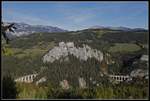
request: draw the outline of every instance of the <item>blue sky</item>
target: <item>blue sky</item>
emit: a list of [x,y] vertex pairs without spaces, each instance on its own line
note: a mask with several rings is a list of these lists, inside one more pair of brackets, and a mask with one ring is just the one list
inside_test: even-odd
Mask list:
[[2,19],[3,21],[12,22],[22,22],[27,23],[33,25],[45,25],[56,26],[64,29],[71,30],[78,30],[98,25],[103,26],[113,26],[115,27],[122,26],[134,28],[141,27],[139,28],[144,28],[148,29],[148,2],[144,1],[132,2],[110,2],[112,1],[106,2],[55,2],[42,2],[38,1],[34,2],[19,2],[15,1],[17,2],[4,1],[6,2],[2,2]]

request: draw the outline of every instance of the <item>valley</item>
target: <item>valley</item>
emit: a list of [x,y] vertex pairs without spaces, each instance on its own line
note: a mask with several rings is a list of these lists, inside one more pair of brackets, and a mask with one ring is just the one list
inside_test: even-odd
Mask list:
[[[44,93],[43,98],[55,98],[54,94],[58,91],[60,95],[56,96],[56,98],[66,97],[61,94],[61,90],[68,94],[75,94],[75,91],[79,93],[76,95],[70,95],[71,98],[90,98],[94,97],[99,98],[114,98],[118,99],[124,97],[118,94],[119,89],[124,90],[120,87],[128,87],[125,89],[130,89],[130,86],[134,91],[122,91],[122,93],[128,92],[131,94],[124,96],[125,98],[146,98],[148,95],[138,96],[142,93],[148,93],[144,89],[146,89],[148,80],[148,57],[144,61],[141,57],[145,55],[148,56],[148,41],[148,37],[149,35],[147,30],[136,31],[134,30],[127,31],[121,30],[97,28],[98,29],[87,29],[78,31],[56,32],[36,32],[29,35],[23,36],[18,37],[11,40],[10,44],[6,45],[4,42],[3,44],[5,47],[7,54],[2,53],[2,76],[10,75],[16,80],[20,81],[16,83],[20,86],[24,86],[29,87],[35,85],[40,79],[45,78],[45,80],[38,83],[36,90],[40,89],[39,90]],[[18,79],[31,74],[39,74],[33,78],[29,76],[26,78]],[[108,97],[106,94],[102,95],[97,90],[103,91],[104,90],[109,93]],[[140,91],[136,86],[141,87],[141,85],[145,87]],[[51,92],[47,93],[53,95],[46,95],[48,88]],[[93,92],[94,95],[89,95],[88,91]],[[136,95],[135,96],[133,92],[142,92]],[[87,93],[81,97],[82,92]],[[56,88],[58,90],[53,91],[52,88]],[[32,80],[28,82],[29,78],[32,78]],[[142,48],[139,44],[143,44]],[[136,73],[133,77],[133,72]],[[42,88],[47,89],[43,91]],[[30,94],[26,96],[31,97]],[[130,76],[132,79],[128,79]],[[21,97],[24,95],[18,95]],[[27,81],[27,83],[23,84]],[[116,88],[116,92],[114,91]],[[120,77],[123,76],[124,78]],[[104,89],[100,88],[103,87]]]
[[63,2],[61,1],[34,1],[30,2],[26,1],[2,1],[1,42],[1,99],[8,100],[54,100],[70,100],[74,99],[81,100],[149,100],[149,23],[149,6],[148,1],[126,1],[122,2],[114,1],[76,1],[72,2],[68,1]]

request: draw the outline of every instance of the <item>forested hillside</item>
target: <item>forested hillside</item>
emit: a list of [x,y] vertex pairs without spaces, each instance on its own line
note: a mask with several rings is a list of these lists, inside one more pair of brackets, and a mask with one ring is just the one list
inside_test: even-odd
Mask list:
[[[132,91],[136,91],[140,92],[139,89],[136,89],[135,86],[132,88],[132,83],[127,86],[123,86],[119,85],[119,86],[114,92],[116,85],[114,87],[113,84],[109,79],[108,74],[120,75],[118,74],[129,75],[133,71],[138,70],[136,69],[148,70],[146,62],[141,61],[140,58],[132,60],[134,56],[135,59],[137,55],[148,55],[148,31],[127,31],[104,29],[86,29],[86,30],[58,33],[34,33],[28,36],[24,36],[11,40],[10,44],[6,45],[5,49],[7,52],[6,54],[2,54],[2,76],[10,74],[14,78],[16,78],[30,74],[38,73],[38,76],[34,80],[36,81],[42,77],[46,77],[46,81],[41,86],[45,88],[50,83],[54,88],[58,88],[63,80],[67,80],[69,87],[74,90],[65,93],[70,93],[72,94],[79,91],[73,89],[81,86],[80,80],[86,83],[80,88],[84,87],[86,88],[101,87],[99,88],[95,88],[92,95],[88,95],[88,91],[80,91],[85,93],[85,96],[80,94],[76,95],[70,95],[71,97],[75,96],[79,98],[93,98],[96,93],[96,98],[109,98],[107,97],[114,98],[119,98],[124,96],[117,93],[123,88],[118,88],[121,87],[127,87],[128,90],[131,88],[135,90]],[[81,60],[75,56],[69,53],[66,57],[62,57],[58,59],[53,62],[43,62],[43,57],[47,54],[52,50],[56,48],[57,51],[58,47],[61,42],[67,43],[70,42],[74,43],[74,49],[78,49],[84,52],[84,45],[86,45],[92,49],[93,49],[93,53],[91,52],[95,57],[94,52],[101,51],[102,53],[103,60],[99,61],[94,58],[89,58],[85,61]],[[50,98],[53,96],[44,94],[50,94],[53,92],[46,92],[42,91],[43,88],[37,88],[34,90],[40,90],[44,93],[43,98]],[[99,89],[102,93],[104,89],[113,95],[108,96],[99,94]],[[128,97],[135,98],[145,98],[146,96],[133,95],[130,90],[129,92],[131,93]],[[60,94],[56,98],[66,97]],[[19,97],[26,96],[30,95],[24,95],[20,93]],[[25,87],[28,85],[20,85]],[[131,59],[130,61],[125,61],[126,60]],[[105,85],[107,87],[101,88]],[[53,94],[57,92],[54,90]],[[121,91],[125,93],[128,91]],[[139,44],[143,45],[142,48]],[[147,85],[144,82],[143,85]],[[141,91],[143,93],[147,92]],[[2,44],[5,45],[5,43]],[[87,51],[85,47],[86,52]],[[23,92],[23,89],[21,91]]]

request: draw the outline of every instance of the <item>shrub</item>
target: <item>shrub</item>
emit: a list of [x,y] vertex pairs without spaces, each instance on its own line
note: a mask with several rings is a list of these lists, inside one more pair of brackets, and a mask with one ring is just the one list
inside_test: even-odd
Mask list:
[[16,99],[17,96],[19,92],[17,90],[16,83],[15,83],[13,78],[9,75],[5,76],[4,75],[2,82],[2,89],[3,93],[2,91],[2,97],[5,99]]

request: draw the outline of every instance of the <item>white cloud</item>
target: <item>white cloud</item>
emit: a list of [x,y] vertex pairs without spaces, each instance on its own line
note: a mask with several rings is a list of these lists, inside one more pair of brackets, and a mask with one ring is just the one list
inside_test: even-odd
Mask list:
[[[39,16],[36,16],[23,13],[18,12],[14,11],[16,12],[12,11],[8,11],[10,12],[5,12],[5,14],[4,16],[3,14],[2,18],[3,20],[9,22],[22,22],[33,25],[50,25],[55,26],[59,26],[55,24],[57,23],[54,23],[54,22],[47,19],[40,18]],[[7,15],[7,18],[5,18],[5,16],[6,15]]]
[[95,17],[95,12],[92,11],[95,9],[88,8],[80,9],[82,8],[78,9],[80,8],[76,8],[65,6],[66,7],[61,7],[61,10],[60,8],[56,10],[61,14],[64,15],[64,18],[69,21],[70,21],[75,24],[81,23],[85,23],[84,22],[89,20]]
[[81,23],[86,21],[94,17],[92,14],[85,14],[87,15],[83,14],[79,14],[77,15],[72,15],[67,17],[67,19],[74,22],[75,23]]

